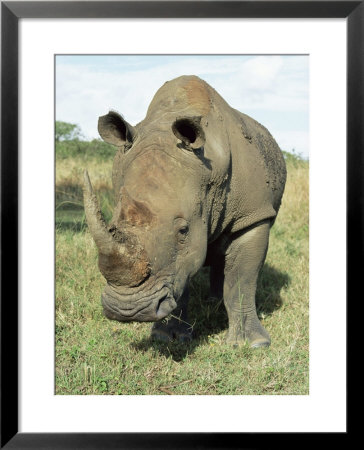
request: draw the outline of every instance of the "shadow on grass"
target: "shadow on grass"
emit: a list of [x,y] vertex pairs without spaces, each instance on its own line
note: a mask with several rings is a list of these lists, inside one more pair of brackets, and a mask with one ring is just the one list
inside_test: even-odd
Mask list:
[[[185,357],[194,352],[197,347],[207,342],[210,336],[217,334],[228,328],[228,320],[226,310],[222,300],[212,302],[208,300],[209,294],[209,268],[203,268],[193,279],[190,286],[191,296],[189,311],[190,322],[193,326],[193,341],[188,343],[171,342],[167,343],[155,341],[150,337],[131,344],[137,351],[147,351],[152,349],[159,354],[172,359],[177,362],[182,361]],[[259,278],[256,299],[258,316],[265,317],[271,314],[282,306],[283,302],[280,293],[283,288],[288,286],[290,282],[290,278],[288,274],[280,272],[270,265],[265,264]]]
[[261,272],[258,282],[256,298],[256,303],[258,316],[268,316],[281,307],[283,303],[280,293],[281,293],[282,288],[287,288],[291,281],[290,275],[277,270],[268,264],[265,264]]

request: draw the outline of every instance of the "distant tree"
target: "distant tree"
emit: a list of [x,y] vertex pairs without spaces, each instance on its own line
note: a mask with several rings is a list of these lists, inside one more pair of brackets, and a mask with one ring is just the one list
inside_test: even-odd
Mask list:
[[58,141],[67,140],[79,140],[79,139],[82,135],[79,125],[75,124],[73,124],[61,121],[56,121],[55,126],[55,139],[58,143]]

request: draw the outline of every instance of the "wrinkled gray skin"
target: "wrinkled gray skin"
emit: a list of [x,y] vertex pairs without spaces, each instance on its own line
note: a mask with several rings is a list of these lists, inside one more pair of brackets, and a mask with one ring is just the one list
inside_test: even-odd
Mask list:
[[[234,344],[248,340],[253,347],[270,345],[270,337],[257,318],[255,302],[257,278],[266,256],[270,229],[278,212],[285,185],[286,173],[285,163],[280,149],[268,131],[253,119],[230,107],[215,90],[197,76],[183,76],[163,84],[154,97],[144,120],[133,128],[115,111],[99,118],[99,133],[105,141],[118,147],[113,166],[113,182],[116,206],[110,225],[104,223],[86,171],[84,189],[85,210],[90,231],[99,249],[99,267],[107,282],[102,298],[105,316],[120,321],[155,321],[151,336],[165,340],[174,339],[189,340],[191,336],[187,315],[188,289],[189,279],[205,264],[211,266],[211,296],[224,299],[229,321],[227,341]],[[159,322],[170,314],[180,319]]]

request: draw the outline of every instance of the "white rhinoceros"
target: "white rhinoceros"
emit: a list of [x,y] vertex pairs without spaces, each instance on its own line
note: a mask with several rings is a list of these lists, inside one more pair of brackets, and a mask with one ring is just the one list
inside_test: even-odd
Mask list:
[[[270,345],[270,338],[257,317],[255,301],[257,278],[266,256],[270,229],[279,210],[286,179],[285,162],[281,151],[269,132],[259,123],[229,106],[218,93],[205,82],[196,76],[182,76],[164,84],[155,95],[148,109],[145,119],[134,127],[129,124],[117,113],[111,112],[99,119],[99,133],[105,141],[117,147],[113,168],[113,180],[116,207],[110,224],[105,225],[86,171],[84,189],[84,203],[88,225],[99,252],[99,267],[107,282],[102,298],[105,315],[109,318],[121,321],[154,321],[152,336],[163,339],[191,339],[191,333],[187,324],[188,280],[205,264],[211,266],[211,296],[224,299],[229,321],[227,341],[235,344],[247,339],[253,347]],[[173,312],[174,317],[166,323],[159,321]]]

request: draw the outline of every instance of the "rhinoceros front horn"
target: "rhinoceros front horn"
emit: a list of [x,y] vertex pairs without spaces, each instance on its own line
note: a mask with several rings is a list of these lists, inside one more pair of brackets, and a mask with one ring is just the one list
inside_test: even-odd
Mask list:
[[89,176],[85,169],[84,176],[84,184],[83,188],[85,213],[90,233],[94,240],[98,248],[99,254],[99,267],[102,273],[108,282],[121,286],[126,286],[130,287],[139,285],[142,281],[146,279],[150,272],[150,267],[145,252],[134,236],[120,231],[113,226],[108,228],[102,215],[96,196],[94,195]]
[[84,170],[84,184],[83,188],[84,200],[84,206],[86,218],[90,232],[97,246],[99,251],[106,255],[111,254],[115,245],[115,243],[112,237],[108,231],[96,197],[93,192],[92,186],[90,180],[87,170]]

